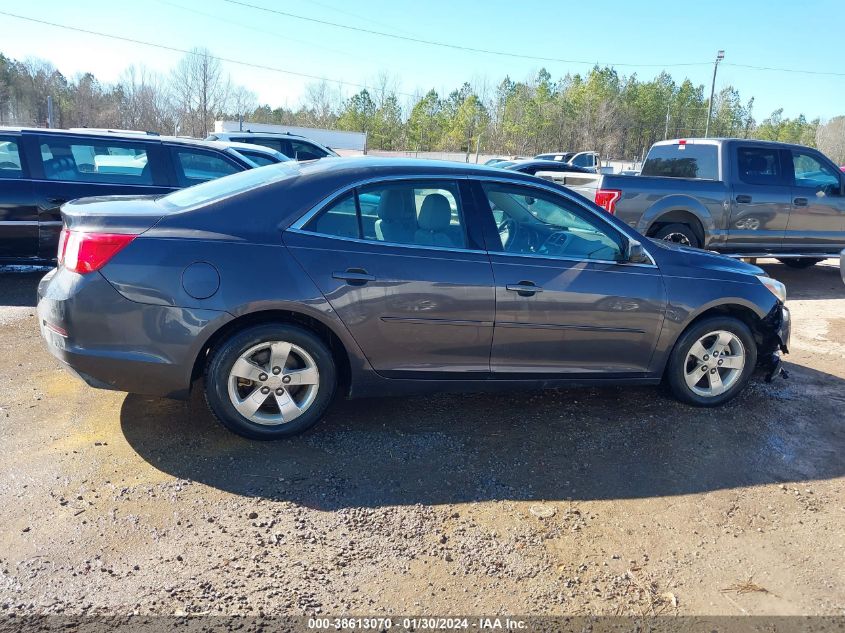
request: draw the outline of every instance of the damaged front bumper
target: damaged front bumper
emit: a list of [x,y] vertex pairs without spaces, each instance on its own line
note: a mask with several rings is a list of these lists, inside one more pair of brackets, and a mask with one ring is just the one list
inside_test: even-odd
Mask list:
[[777,376],[788,378],[787,371],[783,369],[781,354],[789,353],[788,349],[791,331],[791,317],[789,309],[783,304],[779,302],[763,320],[763,338],[760,350],[759,364],[766,370],[766,382],[770,382]]

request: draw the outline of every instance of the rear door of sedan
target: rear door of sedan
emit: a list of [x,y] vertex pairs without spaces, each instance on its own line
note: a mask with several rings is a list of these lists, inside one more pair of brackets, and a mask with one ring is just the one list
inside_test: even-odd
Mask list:
[[385,180],[347,190],[295,223],[284,235],[284,243],[332,305],[377,372],[387,377],[448,378],[486,377],[489,373],[495,302],[491,264],[477,233],[466,221],[468,189],[463,179],[417,177]]
[[497,377],[646,377],[662,326],[666,305],[666,294],[660,272],[653,262],[632,264],[623,262],[627,238],[610,223],[603,220],[574,200],[540,186],[489,179],[473,183],[480,213],[486,214],[485,233],[496,283],[496,318],[490,368]]

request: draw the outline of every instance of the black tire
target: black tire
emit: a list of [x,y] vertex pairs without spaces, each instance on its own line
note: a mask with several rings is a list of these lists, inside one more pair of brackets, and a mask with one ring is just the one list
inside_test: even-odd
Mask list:
[[798,269],[805,269],[813,266],[823,261],[823,258],[777,258],[781,263],[791,268]]
[[[700,248],[702,244],[700,239],[692,227],[686,224],[675,223],[662,226],[652,237],[693,247]],[[685,239],[688,243],[684,242]]]
[[[697,406],[706,407],[718,406],[727,402],[737,396],[747,384],[755,370],[757,362],[757,347],[753,334],[745,323],[733,317],[710,317],[693,324],[680,336],[671,353],[665,376],[665,380],[672,394],[680,401]],[[733,334],[742,342],[745,354],[745,365],[733,385],[720,395],[705,397],[694,392],[687,384],[685,380],[687,357],[693,345],[706,334],[722,329]]]
[[[336,369],[332,354],[322,340],[312,333],[298,326],[279,323],[254,326],[236,333],[216,346],[210,354],[205,373],[205,396],[209,407],[216,418],[228,429],[247,438],[261,440],[273,440],[300,434],[320,421],[333,398],[336,387]],[[294,344],[311,356],[319,372],[317,392],[313,400],[303,413],[289,422],[277,425],[262,424],[248,419],[237,410],[229,395],[229,376],[235,362],[252,347],[274,341],[282,341]]]

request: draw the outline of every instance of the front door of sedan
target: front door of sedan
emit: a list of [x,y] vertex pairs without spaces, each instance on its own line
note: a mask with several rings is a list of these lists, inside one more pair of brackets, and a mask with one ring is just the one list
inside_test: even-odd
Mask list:
[[384,182],[355,189],[339,197],[309,220],[297,223],[284,234],[284,243],[331,304],[377,372],[388,377],[442,377],[465,378],[472,374],[488,376],[495,306],[492,269],[488,257],[464,222],[462,187],[456,181],[419,179]]
[[565,377],[639,376],[647,373],[662,325],[666,302],[665,288],[656,265],[622,263],[627,239],[612,225],[599,218],[573,200],[539,187],[491,182],[482,182],[477,189],[479,199],[488,206],[487,240],[496,283],[496,320],[490,366],[494,374],[515,375],[540,374]]
[[784,240],[784,252],[814,250],[824,253],[834,253],[840,251],[845,243],[845,198],[842,194],[842,173],[816,152],[807,150],[790,150],[789,155],[790,175],[793,179],[792,194],[792,208]]

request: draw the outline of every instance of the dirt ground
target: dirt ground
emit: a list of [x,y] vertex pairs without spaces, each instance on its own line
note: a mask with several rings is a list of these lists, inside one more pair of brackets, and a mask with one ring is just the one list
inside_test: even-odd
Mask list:
[[303,437],[276,443],[249,443],[215,424],[200,398],[184,403],[90,389],[61,368],[42,346],[32,305],[39,272],[4,271],[0,277],[0,613],[283,614],[375,615],[422,614],[845,614],[845,289],[834,260],[807,271],[794,271],[772,262],[765,269],[788,285],[794,324],[789,380],[766,385],[758,379],[734,403],[713,411],[680,406],[657,388],[604,389],[409,398],[337,402],[326,421]]

